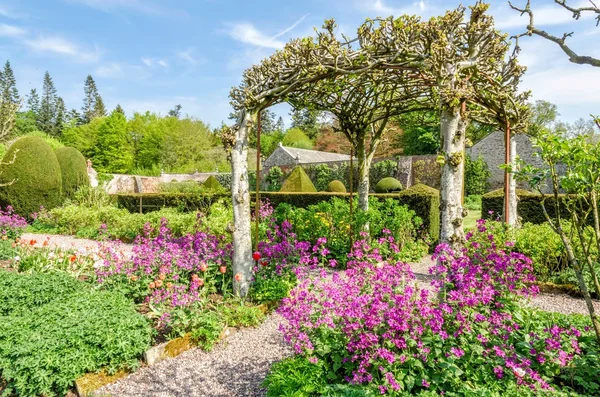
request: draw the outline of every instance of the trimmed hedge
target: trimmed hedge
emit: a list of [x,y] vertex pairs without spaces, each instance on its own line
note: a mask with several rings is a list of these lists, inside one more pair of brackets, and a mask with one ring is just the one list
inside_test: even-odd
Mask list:
[[61,204],[63,200],[62,195],[62,179],[60,165],[52,148],[41,137],[25,137],[16,141],[9,149],[0,166],[0,183],[7,185],[0,187],[0,205],[4,206],[11,205],[17,213],[23,216],[27,216],[40,210],[40,206],[51,209]]
[[[517,208],[518,215],[523,223],[541,224],[547,222],[541,206],[542,195],[517,188],[518,203]],[[495,219],[504,213],[504,193],[503,189],[498,189],[482,196],[482,217],[485,219]],[[556,200],[553,194],[548,194],[543,196],[545,197],[545,206],[551,218],[556,215]],[[560,214],[562,218],[569,219],[569,214],[566,208],[566,201],[574,197],[573,195],[561,194],[559,196],[561,212]]]
[[71,198],[78,188],[82,186],[89,185],[89,180],[86,161],[83,155],[77,149],[70,147],[62,147],[55,150],[55,154],[59,163],[62,177],[62,182],[63,194],[67,197]]
[[333,180],[335,181],[331,181],[328,185],[328,192],[345,193],[347,192],[345,185],[340,181],[338,180]]
[[[149,212],[165,207],[176,207],[188,211],[206,210],[211,204],[221,199],[231,199],[231,193],[206,195],[165,193],[147,194],[122,194],[114,196],[119,206],[127,209],[131,212],[140,212],[140,198],[142,202],[142,212]],[[435,242],[439,236],[440,224],[440,198],[438,190],[422,184],[418,184],[399,193],[377,194],[370,194],[370,197],[375,197],[383,200],[389,198],[395,199],[415,212],[423,221],[423,226]],[[281,203],[286,203],[298,207],[303,208],[329,200],[333,197],[348,198],[349,193],[321,192],[260,192],[261,200],[268,200],[274,208]],[[255,201],[255,193],[251,191],[250,196],[253,206]]]
[[112,195],[119,207],[124,208],[133,213],[140,212],[145,213],[158,210],[165,207],[178,208],[184,211],[204,211],[220,199],[231,199],[231,193],[227,192],[223,193],[213,193],[209,194],[187,193],[164,192],[162,193],[136,193]]
[[216,192],[224,191],[223,187],[215,177],[211,175],[207,179],[202,185],[204,187],[209,190]]

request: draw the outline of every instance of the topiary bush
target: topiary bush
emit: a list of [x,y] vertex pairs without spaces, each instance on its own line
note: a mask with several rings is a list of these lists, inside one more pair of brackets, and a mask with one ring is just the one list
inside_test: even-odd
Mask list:
[[375,189],[376,193],[388,193],[399,192],[402,190],[402,186],[401,182],[396,179],[392,177],[387,177],[382,179],[376,184]]
[[317,192],[316,188],[304,170],[300,166],[296,166],[293,170],[289,176],[285,181],[280,191],[281,192]]
[[215,177],[211,175],[207,179],[202,185],[205,189],[216,192],[224,191],[225,189],[224,188]]
[[439,237],[440,229],[440,192],[436,189],[423,184],[416,184],[398,194],[398,198],[401,203],[406,205],[411,209],[422,219],[424,229],[435,243]]
[[55,150],[55,154],[59,163],[61,172],[63,193],[67,198],[72,198],[75,192],[82,186],[89,186],[89,180],[86,161],[83,155],[77,149],[70,147],[62,147]]
[[26,216],[39,211],[40,207],[53,208],[62,203],[62,179],[60,165],[52,148],[41,137],[24,137],[15,142],[10,148],[0,164],[0,183],[7,185],[0,187],[0,202],[2,206],[11,205],[17,213]]
[[328,192],[345,193],[347,192],[345,186],[342,182],[338,180],[334,180],[328,184]]

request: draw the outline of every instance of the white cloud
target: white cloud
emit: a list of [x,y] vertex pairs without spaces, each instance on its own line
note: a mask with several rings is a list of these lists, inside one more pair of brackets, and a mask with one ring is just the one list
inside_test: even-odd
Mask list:
[[9,8],[1,4],[0,5],[0,16],[5,18],[14,19],[21,19],[26,17],[27,16],[21,13],[17,12],[16,12]]
[[119,62],[115,62],[100,66],[95,70],[95,75],[105,78],[124,77],[123,67]]
[[82,4],[101,11],[107,12],[111,12],[125,9],[152,15],[172,15],[176,14],[180,15],[184,12],[161,6],[148,0],[68,0],[69,2]]
[[270,36],[258,30],[253,24],[249,23],[225,24],[228,29],[228,34],[234,39],[243,43],[265,48],[280,49],[284,47],[285,42],[277,39],[286,34],[298,26],[307,16],[308,14],[303,16],[293,24],[273,36]]
[[0,24],[0,36],[7,37],[19,37],[24,35],[28,32],[24,29],[16,26],[5,24]]
[[[537,27],[545,27],[569,24],[574,21],[572,13],[560,6],[553,3],[549,5],[539,6],[533,5],[532,9],[534,16],[534,22]],[[492,9],[492,13],[496,16],[496,28],[503,29],[520,28],[525,29],[530,20],[527,14],[521,15],[518,11],[511,9],[507,4],[502,6]],[[582,0],[577,3],[570,4],[574,7],[589,6],[588,0]],[[583,13],[580,19],[585,20],[594,19],[593,13]],[[517,1],[514,6],[520,7]]]
[[200,58],[195,57],[194,54],[195,50],[192,48],[187,48],[187,49],[180,51],[176,51],[176,56],[183,61],[192,65],[196,65],[204,61]]
[[147,67],[152,68],[159,66],[166,69],[169,65],[167,60],[165,59],[154,58],[146,57],[142,57],[141,60]]
[[59,36],[41,36],[24,40],[24,44],[36,52],[52,53],[73,58],[76,62],[88,63],[97,62],[100,57],[98,50],[92,51],[85,50],[81,48],[76,44],[66,39]]

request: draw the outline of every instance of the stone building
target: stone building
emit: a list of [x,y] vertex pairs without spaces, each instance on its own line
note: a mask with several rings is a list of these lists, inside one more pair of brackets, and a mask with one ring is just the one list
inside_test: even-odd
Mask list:
[[[474,160],[481,156],[488,165],[491,175],[488,181],[490,185],[490,191],[504,187],[504,169],[500,168],[505,162],[505,145],[504,132],[497,131],[490,134],[468,149],[467,152]],[[524,134],[516,134],[514,138],[516,141],[516,152],[520,159],[529,164],[539,167],[543,166],[543,162],[538,157],[534,155],[536,151],[529,136]],[[520,184],[519,188],[531,189],[525,184]]]
[[333,164],[346,162],[350,160],[350,155],[312,150],[294,148],[283,146],[281,141],[278,146],[268,158],[263,163],[263,171],[266,173],[272,166],[277,166],[285,170],[293,168],[298,165],[306,165],[330,163]]

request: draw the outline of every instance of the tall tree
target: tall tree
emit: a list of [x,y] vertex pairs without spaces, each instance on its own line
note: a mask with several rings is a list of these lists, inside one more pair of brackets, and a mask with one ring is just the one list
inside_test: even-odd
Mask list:
[[179,118],[181,115],[181,111],[182,107],[180,104],[176,104],[175,107],[168,112],[168,116],[171,117]]
[[67,116],[68,116],[66,107],[64,101],[61,97],[58,97],[56,101],[56,116],[54,122],[54,131],[53,135],[58,136],[62,135],[63,130],[67,122]]
[[44,77],[42,94],[38,122],[39,129],[44,132],[50,134],[55,135],[55,124],[57,112],[57,92],[52,79],[50,76],[48,71],[46,71]]
[[122,114],[125,115],[125,111],[124,110],[120,104],[117,104],[116,109],[115,107],[114,111]]
[[107,113],[105,105],[99,93],[96,97],[96,99],[93,110],[93,117],[103,117],[107,115]]
[[29,91],[30,92],[27,97],[27,105],[28,111],[32,112],[36,117],[36,120],[40,110],[40,101],[39,96],[36,89],[34,88]]
[[[102,117],[106,115],[106,111],[103,103],[100,96],[95,82],[92,76],[88,75],[85,81],[84,86],[84,101],[82,109],[82,119],[83,123],[89,123],[93,118],[98,117]],[[98,104],[100,99],[101,104]]]
[[306,108],[293,108],[290,114],[292,118],[291,127],[294,128],[298,128],[305,132],[310,139],[315,139],[315,138],[319,131],[318,118],[321,112],[317,110],[313,110]]
[[66,118],[66,123],[71,127],[78,126],[82,124],[82,117],[80,113],[74,108],[67,113]]
[[0,70],[0,139],[7,136],[13,132],[16,116],[16,112],[19,110],[21,103],[16,86],[16,81],[11,67],[9,61],[7,61],[3,70]]
[[133,166],[133,149],[129,137],[127,129],[127,121],[124,115],[114,110],[109,117],[102,119],[98,129],[96,146],[93,161],[100,171],[116,173],[127,173]]

